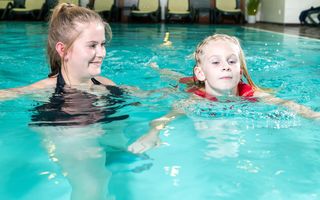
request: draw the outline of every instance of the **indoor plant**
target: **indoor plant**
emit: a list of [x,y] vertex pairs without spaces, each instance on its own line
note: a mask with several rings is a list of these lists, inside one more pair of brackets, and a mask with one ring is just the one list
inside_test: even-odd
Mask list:
[[248,0],[247,5],[248,22],[249,23],[255,23],[256,21],[256,15],[258,11],[259,3],[260,5],[260,0]]

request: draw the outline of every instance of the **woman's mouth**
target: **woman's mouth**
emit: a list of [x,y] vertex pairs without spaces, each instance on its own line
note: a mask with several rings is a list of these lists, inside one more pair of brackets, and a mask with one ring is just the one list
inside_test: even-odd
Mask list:
[[100,67],[102,63],[103,62],[97,61],[93,62],[91,62],[89,63]]

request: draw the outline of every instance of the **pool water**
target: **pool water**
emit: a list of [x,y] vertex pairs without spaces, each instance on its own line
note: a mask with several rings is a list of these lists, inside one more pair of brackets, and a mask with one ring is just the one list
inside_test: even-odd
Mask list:
[[[203,99],[192,106],[176,102],[185,102],[188,95],[180,89],[172,93],[160,92],[143,97],[127,96],[127,102],[140,102],[139,106],[126,106],[118,110],[116,115],[129,114],[129,119],[107,123],[99,123],[76,129],[73,134],[54,135],[55,127],[47,127],[40,131],[29,126],[35,107],[48,101],[48,91],[0,102],[0,199],[46,200],[57,199],[70,199],[72,188],[60,162],[54,156],[78,155],[83,161],[88,152],[106,156],[102,166],[88,160],[87,172],[99,174],[101,169],[107,171],[106,182],[107,199],[128,200],[144,199],[153,200],[164,199],[168,200],[221,199],[235,200],[240,199],[282,200],[286,199],[313,200],[320,198],[320,121],[306,119],[283,107],[250,102],[237,99],[231,102],[209,102]],[[224,33],[234,35],[240,39],[246,55],[248,68],[253,79],[259,86],[276,89],[276,96],[297,102],[320,112],[320,41],[317,40],[234,26],[139,24],[111,24],[113,31],[113,40],[108,46],[102,74],[120,85],[136,86],[145,91],[164,88],[174,88],[176,81],[162,75],[149,67],[149,62],[157,62],[160,68],[167,68],[188,76],[192,75],[193,61],[192,54],[196,46],[203,38],[214,33]],[[46,77],[49,71],[45,53],[47,27],[46,23],[18,22],[1,22],[0,27],[0,88],[6,88],[24,86]],[[150,121],[165,114],[170,111],[172,104],[183,107],[187,114],[172,121],[161,133],[162,146],[142,154],[136,155],[126,151],[126,147],[148,131]],[[169,47],[161,45],[166,31],[170,33],[170,39],[173,44]],[[88,180],[84,174],[78,173],[78,184],[87,184]],[[56,155],[52,155],[52,147],[56,148]],[[78,168],[80,164],[74,163],[73,168]],[[61,128],[63,133],[70,130]]]

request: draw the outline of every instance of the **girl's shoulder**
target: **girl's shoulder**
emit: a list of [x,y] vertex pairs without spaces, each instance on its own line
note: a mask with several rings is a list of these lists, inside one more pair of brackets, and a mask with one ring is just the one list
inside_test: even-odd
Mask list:
[[241,81],[240,83],[239,81],[237,88],[238,86],[238,94],[239,96],[248,97],[253,97],[255,93],[255,92],[254,88],[250,85]]
[[261,98],[270,97],[273,96],[269,93],[260,91],[254,91],[253,96],[254,97]]

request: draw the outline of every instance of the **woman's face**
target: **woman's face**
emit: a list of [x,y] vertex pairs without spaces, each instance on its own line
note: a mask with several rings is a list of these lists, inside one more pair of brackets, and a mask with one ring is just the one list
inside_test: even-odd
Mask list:
[[237,86],[240,81],[241,77],[240,60],[239,56],[240,50],[238,46],[228,41],[222,40],[218,40],[214,41],[210,41],[203,49],[203,53],[200,58],[201,62],[199,65],[203,73],[206,88],[206,92],[212,95],[224,95],[229,94],[236,95],[237,91]]
[[78,26],[82,31],[78,38],[74,42],[72,46],[65,56],[65,63],[67,67],[67,71],[69,75],[80,80],[82,79],[84,80],[99,75],[101,72],[101,67],[103,60],[106,55],[105,42],[105,30],[104,25],[100,22],[92,22],[87,24],[80,24],[80,22]]

